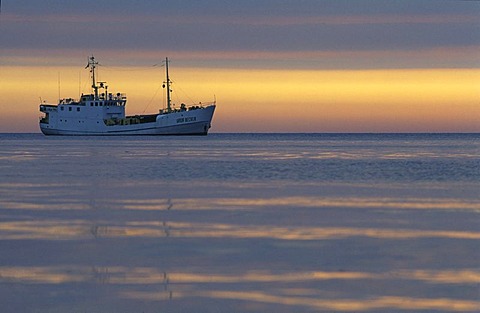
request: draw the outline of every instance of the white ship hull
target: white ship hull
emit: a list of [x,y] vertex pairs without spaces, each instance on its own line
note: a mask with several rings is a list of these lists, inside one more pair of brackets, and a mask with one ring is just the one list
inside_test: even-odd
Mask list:
[[165,114],[158,114],[154,122],[147,122],[135,124],[123,125],[107,125],[105,119],[77,117],[73,114],[67,118],[64,117],[60,119],[55,114],[51,114],[47,124],[40,122],[40,128],[43,134],[47,135],[96,136],[118,136],[141,135],[207,135],[215,109],[215,105],[211,105],[207,107],[188,111],[173,112]]

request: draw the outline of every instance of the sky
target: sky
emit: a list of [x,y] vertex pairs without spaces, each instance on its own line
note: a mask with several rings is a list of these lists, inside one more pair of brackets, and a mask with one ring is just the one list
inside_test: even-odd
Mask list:
[[128,93],[127,114],[158,112],[166,104],[160,87],[164,79],[164,68],[160,66],[165,57],[171,59],[170,70],[174,85],[174,102],[196,103],[217,100],[217,108],[212,125],[211,132],[480,132],[480,1],[414,0],[324,0],[195,1],[191,0],[164,1],[96,0],[73,1],[63,0],[3,0],[0,16],[0,132],[38,132],[39,102],[56,103],[59,98],[78,98],[79,94],[89,92],[89,73],[84,68],[91,54],[100,62],[99,77],[109,83],[109,90]]

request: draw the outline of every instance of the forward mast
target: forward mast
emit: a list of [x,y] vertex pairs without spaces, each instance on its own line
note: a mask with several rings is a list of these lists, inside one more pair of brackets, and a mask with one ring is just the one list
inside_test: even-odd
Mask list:
[[98,97],[98,88],[100,88],[96,85],[95,72],[96,65],[98,65],[98,62],[96,62],[94,56],[92,55],[93,56],[89,57],[87,66],[84,68],[90,68],[90,71],[92,79],[92,86],[91,86],[94,92],[94,99],[96,100],[100,99]]
[[99,63],[95,61],[95,59],[93,55],[92,56],[88,58],[88,63],[86,67],[84,68],[90,68],[90,70],[92,81],[92,86],[91,86],[94,92],[94,100],[99,100],[99,94],[98,89],[100,88],[105,88],[105,92],[104,96],[102,93],[102,98],[103,96],[106,101],[108,94],[108,87],[105,82],[98,82],[98,86],[97,83],[95,73],[96,66],[100,64]]

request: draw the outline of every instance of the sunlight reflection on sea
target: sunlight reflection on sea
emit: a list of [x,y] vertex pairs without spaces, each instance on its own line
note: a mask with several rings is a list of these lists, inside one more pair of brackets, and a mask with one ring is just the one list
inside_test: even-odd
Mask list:
[[209,312],[213,311],[250,312],[386,311],[473,312],[480,308],[478,297],[480,278],[479,266],[480,160],[480,137],[476,135],[410,135],[216,134],[206,137],[158,138],[154,137],[120,138],[44,137],[40,135],[5,135],[0,135],[3,146],[0,156],[0,296],[4,312],[30,311],[47,312],[78,310],[92,312]]

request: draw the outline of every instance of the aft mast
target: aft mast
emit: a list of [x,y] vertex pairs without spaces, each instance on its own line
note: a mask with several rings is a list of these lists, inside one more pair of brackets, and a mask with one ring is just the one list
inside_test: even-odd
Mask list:
[[[170,91],[171,93],[170,86],[171,82],[169,78],[168,64],[169,62],[167,57],[165,61],[166,71],[166,85],[167,91],[166,89],[167,95],[167,112],[170,113],[171,111],[171,98]],[[165,87],[165,83],[163,86]]]

